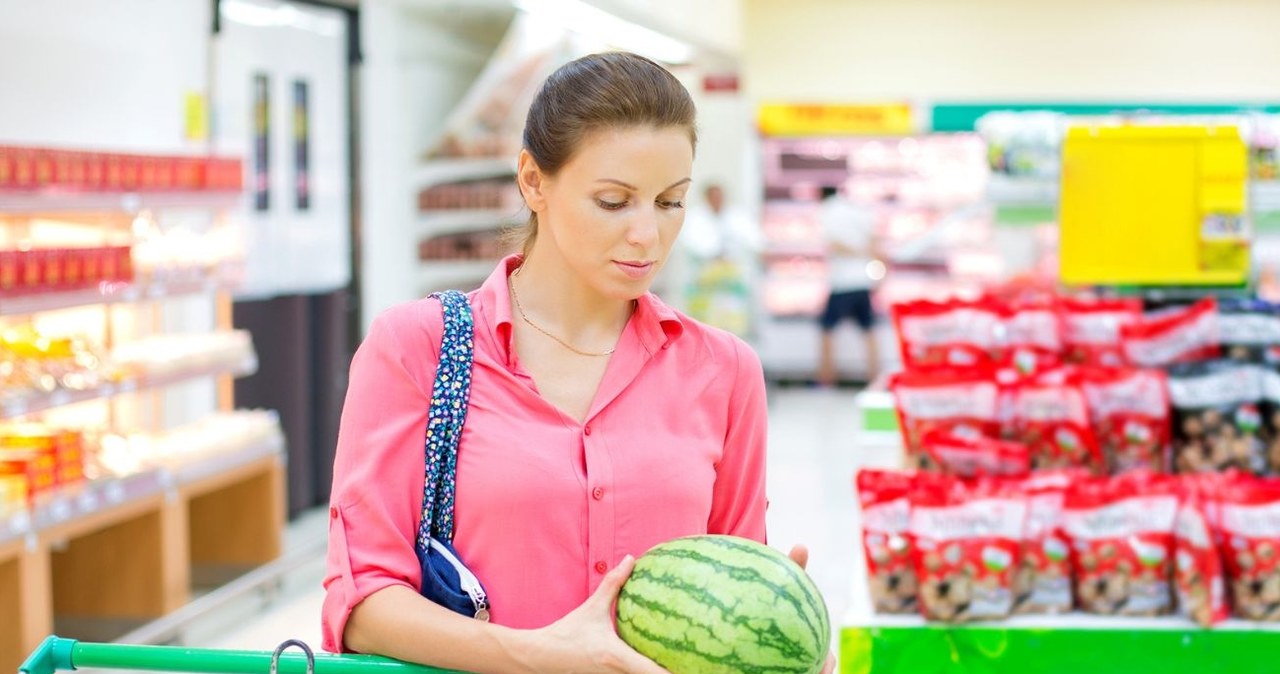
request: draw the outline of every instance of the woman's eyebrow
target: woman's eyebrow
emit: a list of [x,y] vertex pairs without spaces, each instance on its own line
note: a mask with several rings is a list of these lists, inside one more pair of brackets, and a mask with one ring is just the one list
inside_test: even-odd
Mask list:
[[[613,184],[620,186],[633,191],[637,191],[639,188],[628,183],[616,179],[608,178],[603,178],[595,180],[598,182]],[[690,183],[692,179],[687,177],[674,183],[663,190],[666,191],[686,183]]]

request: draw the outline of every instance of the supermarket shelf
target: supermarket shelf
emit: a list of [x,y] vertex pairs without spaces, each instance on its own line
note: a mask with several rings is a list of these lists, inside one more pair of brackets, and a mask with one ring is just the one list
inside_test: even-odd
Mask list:
[[438,160],[424,163],[416,171],[413,178],[416,191],[440,184],[511,176],[515,175],[515,164],[510,158],[474,158],[464,159]]
[[522,208],[517,211],[509,209],[438,209],[421,212],[418,221],[420,235],[425,238],[448,234],[489,230],[514,226],[523,222],[528,216],[526,210]]
[[60,389],[51,393],[34,395],[6,400],[0,403],[0,419],[10,418],[76,403],[116,396],[142,390],[167,386],[196,379],[220,375],[244,376],[257,371],[258,361],[255,354],[242,359],[193,367],[177,369],[161,374],[145,375],[80,391]]
[[127,303],[233,290],[236,285],[220,280],[212,275],[179,280],[132,283],[118,283],[104,282],[89,288],[0,297],[0,316],[26,315],[47,311],[104,304]]
[[419,285],[428,292],[447,288],[452,284],[482,281],[492,272],[498,263],[498,260],[467,260],[463,261],[443,260],[422,261],[419,277]]
[[766,256],[783,256],[792,257],[796,256],[811,257],[826,257],[826,248],[822,245],[810,243],[768,243],[762,252]]
[[135,213],[144,210],[197,208],[201,209],[234,207],[244,199],[243,191],[92,193],[75,192],[63,190],[38,190],[20,191],[0,190],[0,213],[109,212]]
[[232,446],[170,466],[152,468],[124,477],[92,480],[55,492],[29,509],[22,508],[0,515],[0,544],[49,532],[107,514],[112,509],[127,507],[161,495],[168,497],[177,489],[190,489],[261,461],[265,457],[281,456],[284,451],[284,440],[277,427],[271,437],[257,439],[240,446]]

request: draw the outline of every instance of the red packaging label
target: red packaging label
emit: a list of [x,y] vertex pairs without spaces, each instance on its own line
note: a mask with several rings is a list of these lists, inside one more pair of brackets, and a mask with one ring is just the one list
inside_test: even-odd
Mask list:
[[997,400],[998,389],[995,383],[981,375],[932,372],[904,372],[894,376],[889,385],[894,396],[906,453],[910,462],[918,462],[924,454],[922,441],[925,434],[935,431],[939,431],[966,438],[995,437],[999,431]]
[[1237,482],[1224,486],[1219,515],[1224,545],[1223,552],[1230,582],[1234,611],[1237,616],[1245,619],[1273,622],[1280,621],[1280,481],[1259,479]]
[[904,365],[909,369],[968,368],[994,365],[1000,350],[1001,314],[995,307],[982,304],[956,301],[941,303],[918,301],[893,306],[893,316],[900,342]]
[[1084,394],[1077,386],[1050,384],[1026,384],[1016,389],[1014,404],[1014,424],[1018,440],[1029,447],[1031,470],[1048,470],[1080,467],[1101,474],[1104,468],[1101,452],[1091,428]]
[[1174,582],[1177,593],[1179,612],[1203,626],[1210,626],[1226,619],[1231,613],[1227,602],[1225,575],[1221,558],[1207,516],[1200,500],[1192,495],[1181,504],[1175,523],[1175,555]]
[[1170,405],[1167,380],[1163,371],[1146,369],[1108,371],[1096,370],[1085,371],[1081,377],[1081,389],[1085,394],[1094,431],[1110,473],[1117,474],[1143,469],[1161,472],[1168,470],[1171,435]]
[[856,486],[861,509],[863,550],[866,562],[872,603],[877,612],[891,614],[914,614],[917,610],[917,579],[910,552],[908,533],[910,510],[909,495],[913,487],[913,477],[908,473],[874,470],[861,470],[856,477]]
[[15,291],[19,288],[20,270],[20,260],[21,252],[14,250],[0,250],[0,292],[11,292]]
[[918,489],[912,496],[909,532],[919,585],[919,601],[921,612],[927,619],[948,622],[997,619],[1010,615],[1014,601],[1014,576],[1019,568],[1022,536],[1027,514],[1027,504],[1012,483],[983,480],[975,483],[952,481]]
[[1121,344],[1121,329],[1142,319],[1141,300],[1133,299],[1089,301],[1069,298],[1064,298],[1060,303],[1064,360],[1069,363],[1089,366],[1108,367],[1117,367],[1126,363]]
[[1126,477],[1080,481],[1072,486],[1064,501],[1063,530],[1071,544],[1072,565],[1076,573],[1075,589],[1078,603],[1084,611],[1097,614],[1150,616],[1169,612],[1173,608],[1170,582],[1174,524],[1179,503],[1177,495],[1160,477],[1147,473],[1131,473]]
[[1214,298],[1206,298],[1189,307],[1168,313],[1155,318],[1146,319],[1122,328],[1121,333],[1125,356],[1129,363],[1142,367],[1162,367],[1176,363],[1200,361],[1216,358],[1221,354],[1219,339],[1217,303]]
[[1019,443],[1000,440],[984,436],[974,437],[962,437],[942,430],[926,434],[922,439],[922,446],[931,466],[946,474],[967,477],[982,475],[1017,477],[1025,475],[1029,470],[1029,452],[1026,446]]

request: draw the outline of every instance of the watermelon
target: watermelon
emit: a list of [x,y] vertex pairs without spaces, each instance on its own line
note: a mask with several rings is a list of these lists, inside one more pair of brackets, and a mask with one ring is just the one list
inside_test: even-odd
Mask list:
[[785,555],[756,541],[730,536],[702,535],[680,538],[656,546],[637,559],[634,570],[622,588],[617,601],[617,627],[619,636],[630,646],[674,674],[818,674],[825,663],[829,651],[831,632],[827,607],[807,573]]

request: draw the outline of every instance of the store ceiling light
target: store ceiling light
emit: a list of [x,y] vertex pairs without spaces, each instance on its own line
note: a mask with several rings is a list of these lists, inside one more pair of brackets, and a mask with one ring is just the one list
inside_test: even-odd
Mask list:
[[273,0],[221,0],[219,5],[221,17],[228,20],[255,27],[291,27],[327,36],[336,36],[341,35],[343,28],[342,20],[335,17],[323,16],[311,11]]
[[631,51],[668,64],[687,64],[693,59],[693,49],[688,44],[609,13],[580,0],[515,0],[516,7],[540,19],[552,21],[571,31],[592,39],[596,39],[616,48]]

